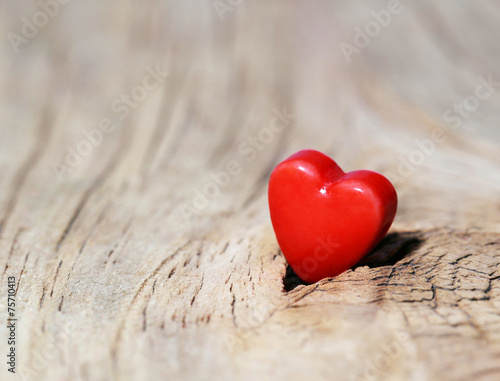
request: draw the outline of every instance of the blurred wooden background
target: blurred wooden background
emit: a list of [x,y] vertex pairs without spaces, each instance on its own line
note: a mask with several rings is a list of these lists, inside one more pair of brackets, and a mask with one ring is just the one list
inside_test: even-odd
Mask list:
[[[500,6],[493,2],[463,1],[310,1],[84,1],[5,1],[0,4],[0,224],[1,316],[5,322],[8,276],[16,278],[17,372],[11,375],[3,362],[0,379],[64,380],[494,380],[500,378],[500,127],[500,66]],[[364,168],[384,172],[395,184],[401,201],[391,234],[361,267],[310,286],[302,285],[286,274],[286,263],[274,239],[267,208],[267,179],[275,164],[302,148],[314,148],[331,155],[346,171]],[[0,326],[1,357],[8,355],[6,324]]]

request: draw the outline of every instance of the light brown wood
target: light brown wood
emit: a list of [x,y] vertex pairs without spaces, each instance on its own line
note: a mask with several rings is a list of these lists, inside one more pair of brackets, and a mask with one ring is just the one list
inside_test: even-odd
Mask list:
[[[500,7],[493,2],[453,1],[423,2],[223,1],[70,2],[54,6],[44,25],[26,39],[26,20],[43,24],[39,3],[2,4],[0,52],[0,231],[1,311],[3,322],[7,319],[8,276],[16,281],[17,355],[16,375],[10,374],[3,362],[0,379],[71,380],[497,380],[500,376],[500,144],[499,113]],[[345,170],[370,169],[386,174],[396,185],[400,202],[397,218],[386,240],[356,268],[309,286],[302,284],[288,271],[270,225],[266,195],[268,175],[277,163],[302,148],[314,148],[331,155]],[[8,355],[6,323],[0,326],[2,359]]]

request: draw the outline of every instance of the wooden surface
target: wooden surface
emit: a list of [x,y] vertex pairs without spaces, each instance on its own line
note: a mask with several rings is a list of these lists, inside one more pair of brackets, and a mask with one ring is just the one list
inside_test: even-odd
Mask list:
[[[2,322],[6,320],[8,276],[16,278],[17,372],[12,376],[3,361],[0,379],[71,380],[497,380],[500,376],[500,124],[498,87],[485,87],[480,78],[500,81],[500,7],[494,2],[458,1],[402,1],[383,28],[372,23],[389,9],[386,1],[355,2],[245,1],[240,2],[166,1],[119,2],[113,1],[67,2],[33,36],[14,47],[10,41],[41,8],[37,2],[2,2],[0,17],[0,155],[0,253]],[[383,172],[395,183],[400,199],[399,213],[389,235],[364,264],[337,277],[311,285],[301,285],[287,269],[272,232],[267,207],[267,179],[275,164],[302,148],[315,148],[331,155],[346,171],[364,168]],[[374,35],[365,48],[355,48],[357,27]],[[2,359],[8,354],[6,323],[0,326]],[[467,117],[448,110],[464,100],[468,106]],[[111,117],[114,131],[94,132]],[[276,118],[277,111],[290,114],[286,125]],[[212,173],[219,173],[222,185],[214,186]],[[345,58],[346,43],[358,50]],[[165,74],[155,79],[147,74],[158,69]],[[120,96],[133,93],[129,107]],[[146,79],[149,90],[135,88]],[[85,134],[93,130],[94,145]],[[79,149],[86,157],[70,156]]]

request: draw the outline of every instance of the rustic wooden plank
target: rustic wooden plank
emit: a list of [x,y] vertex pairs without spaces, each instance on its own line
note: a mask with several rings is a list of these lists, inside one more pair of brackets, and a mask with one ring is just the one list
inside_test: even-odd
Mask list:
[[[326,2],[187,2],[153,0],[140,3],[110,1],[61,4],[45,25],[15,48],[10,41],[40,10],[39,3],[2,4],[0,28],[5,37],[0,43],[0,229],[1,313],[5,318],[9,276],[16,280],[17,377],[25,380],[154,380],[158,379],[387,380],[493,380],[499,377],[500,133],[498,127],[499,6],[493,3],[463,2]],[[303,285],[288,269],[272,232],[266,201],[267,179],[275,164],[302,148],[315,148],[329,154],[346,170],[364,168],[383,172],[395,183],[400,199],[399,214],[387,239],[355,269],[312,285]],[[367,47],[355,46],[357,29],[374,28]],[[2,355],[7,355],[7,325],[0,325]],[[374,19],[391,16],[376,34]],[[16,379],[3,364],[2,379]],[[359,50],[346,57],[346,43]]]

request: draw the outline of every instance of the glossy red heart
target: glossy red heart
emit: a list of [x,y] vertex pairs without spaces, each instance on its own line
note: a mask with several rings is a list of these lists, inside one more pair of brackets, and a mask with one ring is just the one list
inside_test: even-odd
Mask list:
[[385,235],[393,222],[397,208],[397,194],[392,184],[383,176],[375,172],[362,170],[345,173],[331,158],[315,150],[302,150],[291,156],[276,167],[270,176],[268,195],[271,220],[281,251],[296,274],[305,282],[312,283],[324,278],[335,276],[352,267],[371,251]]

